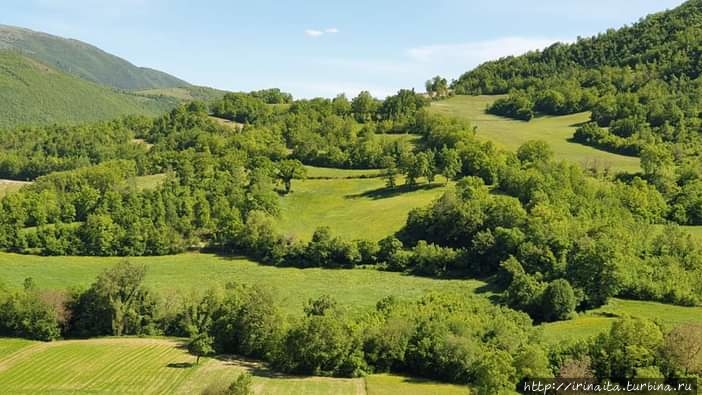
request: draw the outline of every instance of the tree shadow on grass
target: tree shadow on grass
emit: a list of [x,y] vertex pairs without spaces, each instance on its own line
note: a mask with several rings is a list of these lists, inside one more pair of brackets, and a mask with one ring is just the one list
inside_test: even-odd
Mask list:
[[585,120],[587,121],[578,122],[568,125],[568,127],[573,127],[578,128],[576,127],[581,127],[593,121],[589,120]]
[[445,184],[433,183],[431,184],[413,185],[415,186],[408,185],[404,185],[392,188],[385,187],[366,191],[356,194],[345,195],[344,197],[347,199],[370,198],[376,200],[394,197],[405,193],[424,190],[430,190],[440,188]]
[[176,363],[170,363],[166,365],[169,368],[184,369],[191,368],[195,365],[193,363],[187,362],[178,362]]
[[277,372],[268,367],[264,362],[257,360],[234,355],[220,355],[213,357],[225,365],[238,368],[245,370],[253,376],[271,379],[304,379],[314,376],[294,375]]

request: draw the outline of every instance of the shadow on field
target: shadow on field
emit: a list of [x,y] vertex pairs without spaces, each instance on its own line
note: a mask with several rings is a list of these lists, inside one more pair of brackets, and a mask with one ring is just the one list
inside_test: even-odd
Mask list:
[[345,195],[345,199],[355,199],[362,198],[381,199],[394,197],[405,193],[423,190],[430,190],[443,187],[443,184],[433,183],[434,184],[413,185],[415,186],[404,185],[393,188],[389,188],[385,187],[366,191],[356,194]]
[[593,121],[589,120],[588,120],[586,121],[573,123],[573,124],[568,125],[568,127],[575,127],[575,128],[583,126]]
[[176,363],[171,363],[167,364],[167,367],[170,368],[182,369],[191,368],[195,365],[194,364],[189,362],[180,362]]
[[267,367],[263,362],[244,357],[229,355],[221,355],[214,358],[221,361],[224,365],[244,369],[253,376],[274,379],[303,379],[314,376],[306,376],[294,375],[276,372]]

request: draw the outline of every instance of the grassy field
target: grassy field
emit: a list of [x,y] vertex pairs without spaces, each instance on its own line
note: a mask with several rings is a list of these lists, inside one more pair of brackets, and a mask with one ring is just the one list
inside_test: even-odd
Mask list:
[[695,237],[701,241],[702,241],[702,226],[684,226],[682,227]]
[[519,121],[492,115],[485,113],[486,107],[500,96],[456,96],[449,99],[432,103],[431,109],[438,113],[448,114],[468,119],[477,127],[478,135],[487,138],[503,148],[513,150],[526,141],[535,139],[539,139],[548,142],[559,159],[569,160],[578,163],[591,163],[596,161],[599,166],[607,166],[611,169],[617,171],[635,172],[640,170],[638,158],[614,154],[576,143],[568,141],[572,136],[577,125],[589,120],[589,113],[582,113],[564,116],[546,116],[536,118],[529,122]]
[[0,339],[0,386],[3,394],[49,394],[64,393],[119,394],[197,394],[215,382],[229,383],[244,371],[253,375],[253,389],[255,394],[281,395],[286,394],[315,395],[329,394],[350,395],[378,395],[402,393],[410,395],[455,395],[468,393],[466,387],[436,383],[390,375],[373,375],[365,378],[347,379],[291,376],[275,374],[257,362],[223,358],[214,359],[204,358],[199,365],[194,365],[195,359],[185,351],[181,342],[174,339],[123,338],[103,338],[99,339],[62,341],[47,343]]
[[[137,393],[148,394],[175,393],[197,369],[190,367],[194,360],[180,345],[178,341],[163,339],[106,338],[80,341],[64,341],[49,343],[32,343],[0,359],[0,386],[6,394],[64,393]],[[1,340],[1,344],[9,340]]]
[[134,178],[134,185],[137,189],[142,190],[151,189],[155,189],[163,182],[166,177],[166,173],[160,173],[158,174],[149,175],[143,176],[139,176]]
[[[245,259],[221,257],[216,255],[191,253],[173,256],[130,258],[132,262],[145,264],[147,268],[146,284],[166,296],[203,288],[209,284],[222,283],[229,281],[263,285],[277,292],[282,308],[291,313],[300,314],[303,305],[309,298],[327,294],[336,298],[340,305],[359,310],[374,306],[377,301],[386,296],[393,295],[402,298],[413,298],[433,290],[452,290],[469,294],[485,284],[474,280],[440,280],[369,269],[339,270],[313,268],[307,269],[270,267],[258,264]],[[40,288],[63,289],[73,286],[88,286],[101,271],[124,258],[78,257],[45,257],[0,253],[0,280],[8,287],[20,288],[25,277],[32,277]]]
[[436,395],[440,394],[453,395],[465,395],[469,393],[468,388],[464,386],[443,384],[420,379],[404,377],[395,375],[380,374],[366,377],[366,387],[368,395],[391,395],[400,394],[423,395]]
[[[320,226],[329,226],[334,233],[348,239],[360,239],[379,240],[397,231],[404,225],[409,211],[414,208],[426,206],[441,195],[445,189],[442,185],[436,184],[431,186],[421,185],[413,190],[406,190],[400,187],[394,192],[389,193],[385,188],[385,182],[381,177],[371,179],[348,179],[326,180],[311,179],[293,182],[291,193],[281,199],[281,216],[278,222],[279,228],[282,232],[303,239],[309,239],[316,228]],[[356,171],[324,169],[330,173],[346,174]]]
[[555,343],[565,340],[571,340],[584,339],[596,335],[609,329],[611,325],[617,318],[626,316],[643,318],[655,321],[667,328],[680,324],[689,322],[702,323],[702,307],[685,307],[651,302],[616,299],[612,299],[608,304],[598,309],[587,312],[572,320],[552,323],[542,325],[544,337],[547,341]]
[[29,182],[10,180],[0,179],[0,198],[9,193],[17,191],[25,185],[29,184]]

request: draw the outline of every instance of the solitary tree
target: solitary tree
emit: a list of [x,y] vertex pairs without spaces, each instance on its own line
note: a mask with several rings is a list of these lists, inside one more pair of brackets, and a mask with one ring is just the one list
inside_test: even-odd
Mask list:
[[555,321],[568,319],[575,309],[576,305],[576,298],[572,287],[568,281],[564,279],[556,279],[546,287],[542,296],[542,306],[544,319],[547,321]]
[[284,183],[285,191],[286,194],[291,191],[291,183],[293,178],[304,179],[306,176],[306,170],[302,163],[298,160],[286,159],[288,160],[283,160],[278,163],[277,174],[278,178]]
[[448,95],[449,89],[448,83],[446,79],[439,76],[436,76],[431,79],[427,81],[425,85],[427,93],[434,97],[443,97]]
[[517,151],[517,156],[520,161],[525,164],[532,164],[540,162],[545,162],[553,158],[553,152],[546,142],[539,140],[529,140],[520,146]]
[[398,171],[396,163],[392,156],[385,156],[382,161],[382,164],[385,169],[383,173],[384,177],[386,181],[386,188],[395,188],[397,184],[397,179]]
[[198,364],[201,357],[214,353],[213,344],[213,338],[205,334],[198,334],[192,337],[188,345],[188,351],[192,354],[196,356],[196,364]]
[[93,287],[98,295],[100,295],[107,301],[112,318],[112,331],[114,335],[119,336],[123,335],[132,324],[137,325],[137,322],[129,322],[139,320],[140,311],[145,299],[147,299],[147,292],[143,285],[143,281],[146,273],[146,269],[144,265],[135,265],[125,260],[100,275]]

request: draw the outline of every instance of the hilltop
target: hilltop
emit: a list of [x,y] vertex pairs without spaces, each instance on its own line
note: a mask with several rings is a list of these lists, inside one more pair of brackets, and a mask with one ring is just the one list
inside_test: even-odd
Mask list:
[[13,49],[21,51],[24,55],[30,57],[54,68],[92,82],[124,90],[144,90],[148,89],[181,87],[191,85],[187,82],[164,72],[148,68],[138,67],[123,59],[108,53],[94,46],[77,40],[64,38],[23,28],[4,25],[0,25],[0,49]]

